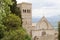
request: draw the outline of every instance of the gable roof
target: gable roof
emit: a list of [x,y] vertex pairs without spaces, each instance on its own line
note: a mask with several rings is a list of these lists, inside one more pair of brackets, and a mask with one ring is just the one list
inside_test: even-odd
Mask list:
[[44,15],[39,22],[38,20],[38,24],[37,22],[36,26],[42,24],[40,23],[45,22],[47,25],[48,29],[54,29],[50,22],[48,22],[48,21],[45,17]]

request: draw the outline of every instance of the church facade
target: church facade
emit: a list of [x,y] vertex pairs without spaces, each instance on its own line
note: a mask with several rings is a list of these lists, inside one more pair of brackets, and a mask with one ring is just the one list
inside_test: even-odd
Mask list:
[[28,33],[28,34],[32,36],[32,40],[58,40],[58,31],[56,31],[53,27],[44,16],[42,18],[38,23],[34,24],[32,22],[32,4],[30,3],[26,3],[24,2],[17,5],[17,7],[19,7],[21,11],[22,20],[23,24],[22,22],[23,29],[24,27]]
[[44,16],[43,16],[41,20],[34,26],[32,26],[36,29],[32,29],[32,39],[35,40],[58,40],[58,31],[53,28],[53,27]]

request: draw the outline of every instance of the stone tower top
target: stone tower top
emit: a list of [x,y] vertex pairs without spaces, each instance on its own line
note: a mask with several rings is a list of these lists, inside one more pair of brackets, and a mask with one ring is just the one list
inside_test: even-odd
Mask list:
[[18,4],[17,3],[17,7],[19,7],[21,11],[22,15],[24,13],[30,13],[31,15],[32,11],[32,4],[30,3],[23,2]]

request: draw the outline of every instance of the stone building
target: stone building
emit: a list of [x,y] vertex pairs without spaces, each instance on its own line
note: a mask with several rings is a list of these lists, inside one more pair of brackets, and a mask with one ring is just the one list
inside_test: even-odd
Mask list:
[[30,34],[32,36],[32,40],[57,40],[58,38],[58,31],[56,31],[53,27],[44,16],[42,18],[38,23],[34,24],[32,22],[32,4],[31,3],[27,3],[23,2],[24,3],[20,3],[16,6],[20,8],[21,12],[21,13],[23,24],[22,23],[23,28],[25,28],[29,35]]
[[32,4],[30,3],[22,2],[24,3],[20,3],[16,6],[19,7],[21,11],[22,20],[23,24],[22,22],[23,29],[24,27],[29,34],[30,34],[30,32],[32,25]]
[[34,27],[33,25],[34,28],[32,30],[32,39],[35,40],[33,39],[38,40],[58,40],[58,31],[53,28],[53,27],[44,16],[43,16],[41,20],[39,21],[38,22]]

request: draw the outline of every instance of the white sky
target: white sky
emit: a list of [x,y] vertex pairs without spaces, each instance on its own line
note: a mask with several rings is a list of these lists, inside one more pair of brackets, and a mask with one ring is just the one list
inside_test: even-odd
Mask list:
[[48,17],[60,15],[60,0],[17,0],[17,3],[26,2],[32,3],[32,17],[40,17],[44,16]]

